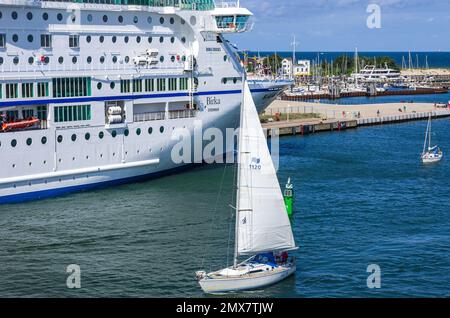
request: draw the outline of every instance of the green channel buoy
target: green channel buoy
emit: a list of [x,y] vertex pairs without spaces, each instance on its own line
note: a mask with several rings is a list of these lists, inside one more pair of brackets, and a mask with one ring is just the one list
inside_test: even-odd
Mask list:
[[284,195],[284,199],[287,213],[289,217],[292,217],[293,215],[293,211],[294,195],[293,184],[291,183],[291,179],[289,178],[287,183],[285,187]]

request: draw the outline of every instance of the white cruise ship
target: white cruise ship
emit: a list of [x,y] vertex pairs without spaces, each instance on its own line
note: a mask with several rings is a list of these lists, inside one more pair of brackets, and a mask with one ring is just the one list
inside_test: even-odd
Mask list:
[[[238,126],[241,101],[243,69],[235,50],[224,38],[224,34],[245,32],[252,28],[251,12],[235,3],[216,2],[209,0],[0,0],[0,161],[0,203],[12,203],[49,197],[76,191],[137,181],[175,172],[186,167],[189,163],[174,163],[170,156],[176,141],[171,138],[174,130],[180,127],[193,132],[200,121],[203,130],[213,127],[222,130]],[[283,82],[252,81],[252,93],[260,111],[266,108],[289,83]]]
[[401,75],[400,71],[392,69],[385,65],[385,68],[377,68],[372,65],[366,65],[360,72],[352,75],[356,79],[367,81],[375,81],[379,82],[382,81],[386,82],[391,81],[396,81],[400,79]]

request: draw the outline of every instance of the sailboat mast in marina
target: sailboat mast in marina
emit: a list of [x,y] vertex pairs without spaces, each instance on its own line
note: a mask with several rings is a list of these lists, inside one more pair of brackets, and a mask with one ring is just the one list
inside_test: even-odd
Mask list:
[[[200,285],[205,293],[221,293],[242,291],[262,288],[276,283],[295,273],[296,269],[295,259],[289,257],[288,252],[296,249],[295,243],[290,222],[285,209],[284,200],[275,169],[259,119],[258,115],[247,81],[244,81],[243,99],[241,109],[241,117],[238,150],[237,185],[235,232],[235,249],[233,266],[219,271],[208,274],[202,271],[196,273]],[[239,264],[239,257],[251,257],[245,261]]]

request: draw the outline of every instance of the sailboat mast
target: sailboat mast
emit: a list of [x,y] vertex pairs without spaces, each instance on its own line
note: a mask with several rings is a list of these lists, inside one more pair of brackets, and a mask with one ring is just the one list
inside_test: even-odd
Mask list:
[[234,257],[233,268],[236,268],[238,263],[238,257],[239,225],[240,201],[240,191],[241,165],[241,152],[243,140],[243,135],[242,131],[244,114],[244,100],[246,80],[245,70],[242,79],[243,86],[242,89],[242,97],[240,113],[240,123],[239,128],[240,126],[237,152],[238,156],[237,165],[238,165],[237,172],[237,189],[236,202],[235,225],[235,244]]
[[431,137],[432,123],[432,119],[431,114],[430,112],[429,125],[429,134],[428,132],[429,136],[429,148],[430,150],[432,146],[431,141]]
[[427,146],[427,141],[429,136],[430,124],[431,116],[427,124],[427,126],[425,138],[423,150],[423,154],[427,153],[426,152]]

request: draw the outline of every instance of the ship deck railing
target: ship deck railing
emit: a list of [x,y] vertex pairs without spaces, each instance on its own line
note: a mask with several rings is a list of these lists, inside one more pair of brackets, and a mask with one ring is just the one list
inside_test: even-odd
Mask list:
[[172,119],[182,119],[193,118],[197,117],[198,111],[198,110],[191,109],[188,109],[184,110],[180,110],[165,112],[152,112],[136,114],[133,116],[134,122],[139,122],[154,121]]

